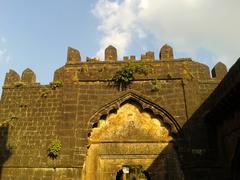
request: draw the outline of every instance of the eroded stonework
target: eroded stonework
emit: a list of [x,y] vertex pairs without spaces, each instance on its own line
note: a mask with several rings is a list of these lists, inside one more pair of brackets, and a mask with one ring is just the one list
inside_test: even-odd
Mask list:
[[152,118],[151,115],[146,112],[140,112],[138,108],[131,104],[125,104],[118,110],[116,114],[110,114],[106,120],[100,120],[99,127],[93,129],[91,135],[89,139],[90,143],[101,142],[136,142],[140,141],[147,142],[154,142],[152,141],[159,142],[168,142],[173,139],[169,135],[167,128],[163,126],[160,120],[155,118]]
[[[226,66],[219,62],[214,68],[211,75],[208,66],[194,61],[190,58],[184,58],[174,59],[173,47],[166,45],[161,48],[159,59],[156,59],[152,51],[142,53],[141,60],[134,55],[118,60],[117,49],[111,45],[106,49],[104,62],[95,57],[82,61],[80,53],[77,49],[68,48],[66,64],[55,71],[53,81],[45,86],[36,82],[36,75],[32,70],[26,69],[21,76],[13,70],[7,72],[0,102],[0,125],[2,120],[6,121],[11,120],[15,125],[0,127],[0,179],[9,180],[101,180],[118,179],[125,167],[135,167],[149,179],[177,180],[186,179],[221,179],[221,173],[230,179],[226,172],[230,167],[225,168],[225,162],[220,167],[217,157],[218,153],[214,148],[217,141],[213,141],[216,134],[209,136],[208,131],[212,125],[206,126],[204,116],[210,114],[210,120],[217,110],[210,110],[218,107],[214,103],[219,102],[219,106],[223,104],[230,104],[223,97],[220,102],[218,98],[226,94],[236,101],[240,98],[231,97],[231,91],[221,91],[212,96],[211,94],[227,73]],[[135,73],[130,83],[121,91],[112,80],[113,76],[124,68],[131,63],[133,67],[140,67],[148,70],[146,74]],[[222,90],[228,87],[239,93],[238,80],[232,77],[239,77],[239,66],[236,66],[224,82],[230,82],[221,85]],[[53,160],[47,156],[49,144],[57,137],[60,141],[62,146],[58,157]],[[234,157],[235,176],[238,177],[238,153],[233,154],[236,143],[232,143],[232,139],[237,140],[236,135],[223,146],[232,147],[228,157]],[[221,137],[228,137],[224,128],[215,129],[222,133]],[[232,110],[240,104],[236,102],[236,106],[225,106]],[[224,119],[226,112],[220,117],[212,119]],[[210,98],[210,104],[206,99]],[[233,127],[238,127],[234,123]]]
[[[174,174],[176,179],[182,179],[183,177],[177,155],[172,144],[173,139],[169,134],[168,129],[162,125],[161,119],[154,118],[153,115],[146,112],[140,112],[139,108],[132,104],[127,103],[120,107],[116,113],[109,114],[106,120],[100,120],[98,127],[94,128],[89,139],[89,143],[90,147],[87,152],[86,162],[83,171],[83,180],[89,180],[93,179],[100,180],[116,180],[117,172],[127,165],[142,166],[152,179],[156,179],[156,180],[169,174]],[[166,156],[171,155],[171,161],[175,161],[175,166],[170,168],[172,168],[171,172],[167,172],[169,160]],[[156,167],[151,167],[157,160],[160,166]],[[159,156],[163,151],[165,155],[158,160]]]

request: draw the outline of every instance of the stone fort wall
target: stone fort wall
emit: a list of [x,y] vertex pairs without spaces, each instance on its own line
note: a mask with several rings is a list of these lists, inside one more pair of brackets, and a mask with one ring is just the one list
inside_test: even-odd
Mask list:
[[[161,48],[159,55],[159,59],[156,59],[153,52],[148,52],[142,55],[141,60],[136,60],[135,56],[128,57],[124,57],[122,61],[117,61],[117,51],[114,47],[110,46],[105,50],[105,61],[100,61],[96,59],[87,58],[87,62],[82,62],[80,54],[78,50],[71,48],[68,49],[67,63],[64,66],[55,71],[54,75],[53,82],[48,85],[42,85],[36,82],[36,77],[33,71],[29,69],[25,70],[20,77],[15,71],[11,70],[6,74],[0,105],[0,115],[1,119],[14,119],[14,126],[0,127],[0,174],[2,179],[68,179],[70,180],[81,179],[81,174],[88,146],[88,136],[95,124],[89,121],[102,108],[129,93],[137,94],[160,106],[175,118],[180,130],[196,110],[204,101],[219,83],[226,73],[226,66],[219,62],[213,69],[211,76],[209,69],[206,65],[196,62],[189,58],[174,59],[172,47],[166,45]],[[118,87],[109,83],[115,72],[130,62],[136,64],[143,65],[152,70],[146,74],[136,74],[134,79],[129,86],[120,91]],[[54,160],[50,159],[47,155],[47,149],[51,140],[58,136],[62,143],[62,148],[59,157]],[[98,115],[106,115],[111,112],[105,111]],[[175,134],[179,133],[179,129],[175,129]]]
[[[215,179],[239,179],[240,175],[239,171],[240,137],[240,128],[239,124],[240,114],[240,101],[239,97],[240,81],[239,77],[240,73],[240,58],[231,68],[227,74],[223,79],[218,86],[197,110],[192,117],[192,120],[189,120],[190,124],[198,121],[202,122],[201,127],[205,126],[207,135],[201,143],[205,143],[205,147],[212,151],[211,162],[210,164],[216,168],[210,172],[217,171],[215,175]],[[199,136],[199,131],[195,131],[192,135]],[[199,141],[195,140],[194,144],[199,144]],[[201,130],[202,128],[197,128]]]

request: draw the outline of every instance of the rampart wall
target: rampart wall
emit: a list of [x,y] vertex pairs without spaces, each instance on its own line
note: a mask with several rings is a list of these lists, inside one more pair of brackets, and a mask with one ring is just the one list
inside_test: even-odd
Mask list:
[[[136,94],[160,106],[173,116],[178,123],[179,127],[183,127],[196,110],[216,87],[226,73],[226,67],[222,64],[217,64],[213,70],[211,77],[209,69],[206,65],[196,62],[189,58],[174,59],[172,50],[170,46],[164,46],[160,52],[159,60],[155,59],[153,52],[148,52],[141,57],[141,61],[137,60],[133,56],[129,58],[125,57],[123,61],[117,61],[117,52],[113,46],[106,48],[105,55],[105,61],[99,61],[96,59],[87,58],[87,62],[81,62],[81,57],[79,52],[72,48],[68,48],[68,55],[66,64],[54,72],[53,82],[47,85],[42,85],[36,82],[36,76],[32,70],[26,68],[21,77],[14,71],[10,70],[6,75],[0,105],[0,115],[1,119],[14,119],[13,126],[2,127],[0,133],[0,164],[1,168],[0,173],[2,179],[42,179],[67,179],[72,180],[81,178],[82,167],[83,167],[88,145],[88,136],[94,126],[90,121],[91,117],[97,114],[99,109],[129,93]],[[121,90],[115,85],[111,81],[114,74],[129,62],[135,64],[145,67],[151,70],[146,74],[135,74],[134,78],[128,86]],[[62,148],[59,157],[54,160],[50,159],[47,155],[47,149],[51,140],[58,136],[62,143]],[[106,115],[111,112],[105,112],[99,115]],[[175,128],[175,134],[180,133]]]

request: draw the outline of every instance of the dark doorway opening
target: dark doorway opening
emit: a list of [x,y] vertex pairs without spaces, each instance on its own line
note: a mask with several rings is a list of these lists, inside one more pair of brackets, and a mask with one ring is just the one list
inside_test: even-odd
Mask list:
[[[151,180],[149,173],[145,170],[144,171],[141,165],[137,165],[139,166],[123,166],[126,167],[129,169],[129,172],[127,173],[125,175],[122,169],[118,171],[116,176],[116,180]],[[124,179],[124,174],[125,176],[125,177]]]
[[123,171],[121,170],[117,172],[116,180],[122,180],[123,178]]

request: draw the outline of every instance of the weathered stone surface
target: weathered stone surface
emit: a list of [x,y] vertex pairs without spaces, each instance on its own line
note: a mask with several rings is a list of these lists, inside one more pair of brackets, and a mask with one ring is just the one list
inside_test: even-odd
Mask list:
[[13,70],[9,70],[8,74],[7,72],[6,75],[4,83],[4,86],[10,85],[14,85],[15,83],[20,81],[20,76]]
[[[80,62],[80,53],[70,48],[67,64],[55,71],[53,82],[49,85],[15,86],[20,80],[19,74],[11,70],[7,73],[0,103],[0,119],[15,119],[14,126],[6,128],[0,128],[0,173],[2,179],[66,179],[70,180],[85,179],[90,180],[99,178],[104,179],[108,174],[108,179],[116,179],[117,172],[121,171],[124,165],[141,165],[149,174],[152,179],[181,179],[185,175],[189,180],[209,172],[217,174],[216,166],[210,166],[208,160],[213,158],[211,147],[205,142],[209,141],[206,131],[206,127],[202,119],[198,119],[209,112],[208,108],[196,115],[196,112],[208,97],[212,98],[211,102],[219,102],[218,97],[238,89],[238,80],[232,77],[238,76],[239,66],[235,66],[232,76],[226,76],[227,83],[220,86],[225,90],[227,86],[232,89],[209,96],[221,81],[217,78],[211,78],[209,69],[206,65],[184,58],[171,61],[167,60],[173,58],[171,48],[163,50],[162,61],[152,61],[153,57],[151,53],[148,54],[150,61],[145,61],[144,65],[133,56],[123,61],[115,61],[117,57],[115,50],[108,54],[110,62],[98,61]],[[130,59],[138,67],[148,70],[146,74],[134,74],[134,79],[122,92],[109,81],[115,73],[127,64]],[[224,143],[224,147],[230,147],[227,157],[231,158],[236,144],[236,135],[231,133],[231,127],[238,127],[237,121],[239,114],[236,109],[234,122],[228,114],[229,126],[219,128],[218,131],[225,137],[224,131],[230,133],[232,138],[227,139]],[[57,137],[61,140],[62,146],[58,159],[52,160],[47,157],[47,149],[52,139]],[[24,80],[26,84],[35,82],[33,74],[26,71]],[[231,98],[236,100],[235,106],[230,106],[227,101],[229,111],[238,108],[238,98]],[[214,119],[224,121],[224,112],[222,116]],[[86,178],[91,172],[94,177]]]
[[35,73],[30,69],[28,68],[24,70],[22,74],[21,81],[28,84],[32,84],[36,83],[36,77]]
[[[116,179],[117,172],[125,165],[139,165],[143,166],[143,169],[147,171],[153,179],[158,179],[161,176],[162,172],[169,168],[168,165],[169,162],[163,160],[158,162],[161,167],[150,168],[153,163],[157,158],[164,150],[165,154],[170,153],[174,154],[172,157],[176,164],[170,168],[172,168],[171,173],[174,173],[178,179],[183,179],[183,174],[181,173],[180,166],[176,153],[170,141],[174,139],[169,134],[168,129],[164,126],[160,119],[152,118],[150,113],[144,112],[140,112],[138,108],[135,105],[127,103],[120,107],[116,114],[115,113],[109,114],[106,120],[100,120],[98,127],[94,128],[89,138],[90,148],[88,149],[85,167],[82,174],[84,179]],[[169,145],[168,150],[165,149]],[[153,178],[154,176],[158,178]]]
[[112,45],[108,46],[105,50],[105,61],[108,62],[112,62],[117,61],[117,49],[113,46]]
[[173,52],[173,48],[167,44],[165,44],[160,50],[159,59],[162,60],[172,60],[174,57]]
[[61,81],[63,78],[64,72],[64,68],[63,67],[58,69],[54,72],[54,76],[53,80],[56,81]]
[[141,60],[151,61],[155,60],[154,52],[150,51],[146,52],[145,54],[141,55]]
[[75,64],[80,62],[81,60],[80,52],[76,49],[69,47],[68,46],[67,60],[67,64]]
[[[190,133],[192,138],[191,143],[193,147],[197,147],[197,149],[193,149],[195,158],[202,161],[202,164],[209,164],[211,172],[209,175],[212,179],[239,179],[240,176],[239,171],[239,158],[240,148],[239,138],[240,133],[239,122],[240,113],[239,105],[240,101],[239,101],[240,83],[240,65],[240,58],[232,67],[214,91],[206,98],[202,104],[184,126],[195,130]],[[200,170],[202,175],[207,173],[206,170],[195,169],[188,172],[187,178],[198,175]],[[224,67],[224,64],[218,64],[218,67]]]
[[95,63],[99,62],[99,59],[95,57],[86,57],[86,61],[91,63]]
[[218,62],[214,67],[212,70],[212,77],[222,80],[227,73],[227,69],[226,65],[221,62]]
[[128,56],[124,56],[123,59],[124,61],[128,61],[129,59],[129,57]]
[[110,114],[108,118],[99,122],[99,127],[94,128],[90,138],[90,142],[129,142],[127,141],[133,142],[137,142],[141,141],[146,142],[150,141],[151,142],[157,142],[161,141],[164,142],[168,142],[173,139],[169,135],[167,128],[162,126],[163,122],[162,123],[160,119],[152,118],[151,119],[151,115],[146,112],[140,112],[138,108],[131,104],[126,104],[119,108],[116,114]]

